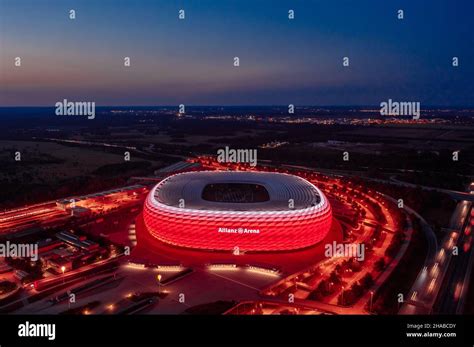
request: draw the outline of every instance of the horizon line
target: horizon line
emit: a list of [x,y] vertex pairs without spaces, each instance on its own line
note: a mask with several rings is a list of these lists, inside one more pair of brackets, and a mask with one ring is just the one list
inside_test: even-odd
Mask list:
[[[277,104],[255,105],[248,104],[240,105],[220,105],[216,104],[202,105],[188,105],[184,104],[186,108],[213,107],[226,107],[231,108],[244,107],[242,108],[251,107],[278,107],[287,108],[289,104]],[[309,105],[311,104],[303,105],[299,105],[293,104],[295,108],[309,107],[328,108],[380,108],[381,106],[376,104],[354,105]],[[96,108],[127,108],[125,107],[136,108],[156,107],[165,108],[178,108],[180,104],[175,104],[173,105],[106,105],[96,106]],[[441,108],[445,109],[454,108],[463,108],[474,109],[474,105],[427,105],[419,109],[424,110],[435,108]],[[0,108],[55,108],[55,106],[33,105],[26,106],[22,105],[12,105],[6,106],[0,105]]]

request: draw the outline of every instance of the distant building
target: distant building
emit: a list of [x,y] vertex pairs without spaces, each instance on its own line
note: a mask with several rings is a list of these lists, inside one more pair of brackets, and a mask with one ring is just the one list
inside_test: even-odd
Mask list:
[[63,268],[65,273],[73,269],[73,267],[72,260],[63,257],[57,256],[58,257],[53,257],[49,259],[47,265],[52,268],[55,272],[59,273],[63,273]]
[[91,214],[91,210],[90,209],[78,206],[77,206],[70,208],[71,214],[71,216],[80,217],[82,217],[87,216]]
[[46,240],[40,240],[38,243],[38,253],[40,254],[49,252],[56,248],[57,248],[64,244],[63,243],[62,241],[58,240],[48,239],[44,239]]
[[0,273],[4,273],[8,272],[12,270],[12,266],[11,268],[9,265],[2,261],[0,261]]
[[89,240],[88,240],[83,236],[78,236],[72,233],[65,231],[63,231],[56,234],[56,237],[64,242],[79,248],[89,251],[96,250],[99,248],[99,244],[93,241]]
[[14,273],[14,277],[21,281],[30,274],[22,270],[16,270]]

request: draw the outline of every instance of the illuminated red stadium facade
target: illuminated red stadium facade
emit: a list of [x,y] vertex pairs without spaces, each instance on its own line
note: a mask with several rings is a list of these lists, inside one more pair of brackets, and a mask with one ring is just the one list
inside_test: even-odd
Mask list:
[[309,247],[324,239],[331,227],[332,219],[331,207],[323,193],[311,183],[300,177],[281,173],[226,171],[205,171],[177,174],[166,178],[153,188],[146,199],[143,216],[146,228],[153,237],[163,242],[177,246],[198,249],[231,251],[237,248],[243,251],[286,251]]

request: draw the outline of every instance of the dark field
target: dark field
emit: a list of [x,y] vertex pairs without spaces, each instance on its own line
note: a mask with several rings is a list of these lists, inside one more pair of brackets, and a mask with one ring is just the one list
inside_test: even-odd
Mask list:
[[[258,149],[258,163],[303,165],[328,170],[341,170],[360,176],[399,180],[421,185],[461,190],[471,181],[474,174],[474,125],[472,113],[464,110],[443,111],[438,114],[434,111],[427,112],[429,123],[397,124],[386,122],[378,115],[341,108],[321,109],[302,108],[289,120],[283,108],[274,107],[236,108],[199,107],[189,108],[187,115],[178,115],[173,107],[136,108],[100,109],[95,120],[78,117],[56,116],[51,108],[1,108],[0,114],[6,127],[0,136],[0,156],[2,163],[0,174],[0,206],[9,207],[28,202],[49,199],[79,192],[84,193],[121,185],[131,176],[152,174],[154,170],[187,157],[203,154],[216,154],[217,149],[227,146],[231,148]],[[457,162],[452,160],[454,151],[460,151]],[[21,153],[21,161],[14,161],[16,151]],[[349,161],[343,161],[343,152],[349,152]],[[368,118],[376,120],[378,124],[366,123]],[[281,142],[278,146],[265,146],[273,142]],[[131,157],[129,161],[124,160],[127,151]],[[333,121],[326,125],[325,120]]]

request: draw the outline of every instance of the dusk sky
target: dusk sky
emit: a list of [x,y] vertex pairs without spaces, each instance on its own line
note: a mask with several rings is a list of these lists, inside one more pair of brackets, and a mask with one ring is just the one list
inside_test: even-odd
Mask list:
[[[132,0],[71,1],[63,0],[0,0],[0,106],[51,106],[65,98],[75,101],[95,101],[98,106],[129,105],[285,105],[378,105],[383,100],[418,101],[423,105],[474,106],[474,0],[393,1],[365,0],[352,1],[270,0]],[[186,10],[186,20],[178,20],[178,9]],[[397,9],[405,10],[405,20],[397,19]],[[128,55],[131,59],[131,67],[123,67],[123,59]],[[22,67],[14,67],[14,57],[22,57]],[[350,67],[342,67],[343,56],[350,57]],[[295,20],[288,20],[288,9],[295,9]],[[69,20],[69,9],[76,10],[76,20]],[[459,57],[459,67],[452,67],[452,56]],[[240,57],[240,67],[233,67],[234,56]]]

